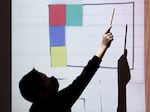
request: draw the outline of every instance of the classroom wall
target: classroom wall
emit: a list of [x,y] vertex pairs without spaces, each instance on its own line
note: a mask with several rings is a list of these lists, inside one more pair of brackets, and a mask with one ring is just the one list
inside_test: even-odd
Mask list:
[[[37,0],[26,0],[22,1],[14,0],[12,3],[12,44],[12,112],[20,112],[20,111],[24,112],[28,111],[31,104],[23,99],[19,93],[18,84],[19,81],[22,76],[34,67],[41,71],[49,75],[55,74],[59,78],[65,80],[60,80],[61,85],[61,89],[62,88],[71,83],[72,80],[79,74],[82,69],[80,68],[70,68],[66,67],[66,68],[62,67],[54,68],[50,66],[51,63],[49,51],[49,38],[48,7],[49,1]],[[73,108],[73,112],[79,111],[84,112],[95,112],[103,110],[105,112],[115,112],[117,107],[117,78],[116,73],[117,75],[116,69],[111,70],[111,69],[105,70],[107,69],[100,69],[88,87]],[[136,53],[141,53],[138,58],[136,58],[137,62],[136,66],[139,71],[132,71],[133,75],[132,80],[128,87],[128,109],[132,112],[136,110],[136,112],[140,112],[145,110],[144,106],[145,100],[145,87],[143,67],[139,66],[144,64],[142,60],[137,60],[143,57],[143,37],[140,42],[136,40],[136,47],[142,51],[138,52],[138,49],[136,49]],[[139,19],[143,20],[142,16],[137,18],[136,25],[137,37],[143,36],[143,32],[141,35],[138,31],[143,31],[142,26],[144,22]],[[135,13],[138,15],[142,15],[143,10],[139,10]],[[136,1],[136,9],[139,5],[143,2],[139,0],[140,1]],[[118,32],[123,34],[120,36],[123,37],[124,32]],[[91,56],[96,52],[92,51]],[[108,79],[106,74],[110,74]],[[91,96],[96,96],[98,97],[91,98]],[[77,4],[81,1],[76,1]],[[84,0],[84,2],[88,1],[89,0]],[[94,3],[99,1],[95,0]],[[95,105],[92,105],[94,101]],[[117,22],[115,19],[114,23]],[[119,30],[117,28],[116,32]],[[135,103],[138,105],[133,105]],[[83,101],[86,100],[86,103]],[[54,3],[58,0],[54,1]],[[112,2],[112,0],[108,2]],[[143,9],[143,7],[140,8]]]
[[[2,12],[1,15],[3,18],[0,19],[3,24],[0,28],[3,29],[4,23],[5,25],[6,29],[3,31],[7,31],[5,32],[1,32],[2,36],[0,37],[5,37],[6,41],[2,38],[1,38],[2,40],[0,41],[1,45],[3,45],[7,47],[4,47],[9,49],[5,49],[5,51],[4,52],[3,46],[1,46],[1,50],[0,51],[3,52],[4,57],[0,59],[1,61],[6,63],[7,61],[6,67],[3,66],[3,63],[1,63],[1,71],[2,75],[0,75],[0,87],[3,88],[5,84],[5,89],[3,89],[3,93],[1,90],[0,95],[1,97],[2,95],[0,102],[1,106],[0,110],[4,112],[10,112],[10,94],[9,96],[10,90],[10,84],[9,86],[10,78],[10,73],[7,72],[10,72],[10,40],[10,34],[9,36],[10,30],[10,19],[10,9],[9,11],[10,5],[9,7],[10,1],[8,0],[1,0],[1,9],[3,9],[4,10],[0,10]],[[150,60],[149,56],[150,48],[149,50],[150,38],[149,32],[150,30],[149,24],[150,12],[149,14],[150,8],[150,2],[147,0],[145,0],[145,67],[146,73],[145,71],[146,81],[146,93],[147,111],[145,112],[150,112],[150,105],[149,107],[150,101],[150,91],[149,87],[150,83],[150,77],[149,79],[150,70],[147,68],[150,68],[150,64],[149,66]],[[5,14],[7,13],[8,15]],[[7,62],[8,60],[9,62]],[[4,2],[5,1],[7,2]],[[2,54],[1,55],[2,57]],[[6,69],[7,68],[9,69]]]

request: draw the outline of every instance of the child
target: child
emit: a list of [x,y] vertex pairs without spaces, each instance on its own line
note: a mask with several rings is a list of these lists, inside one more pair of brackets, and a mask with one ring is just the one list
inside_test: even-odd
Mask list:
[[103,37],[102,42],[98,50],[91,60],[90,59],[87,65],[86,65],[80,75],[67,87],[59,91],[58,92],[59,84],[57,80],[54,76],[50,77],[50,78],[46,76],[46,74],[39,72],[38,71],[34,69],[28,73],[20,80],[19,85],[20,91],[23,97],[27,100],[33,103],[30,109],[30,112],[71,112],[71,108],[73,104],[74,104],[81,94],[92,78],[99,67],[99,65],[105,52],[110,45],[113,39],[113,36],[111,32],[110,33],[111,25],[104,34]]

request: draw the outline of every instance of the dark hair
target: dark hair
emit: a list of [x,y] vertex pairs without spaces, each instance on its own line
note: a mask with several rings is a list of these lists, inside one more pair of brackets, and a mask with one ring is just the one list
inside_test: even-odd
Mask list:
[[27,100],[31,102],[34,102],[38,99],[37,94],[39,92],[40,92],[42,86],[42,82],[41,78],[42,74],[36,70],[34,69],[32,70],[24,76],[23,77],[20,81],[19,84],[19,88],[22,96]]

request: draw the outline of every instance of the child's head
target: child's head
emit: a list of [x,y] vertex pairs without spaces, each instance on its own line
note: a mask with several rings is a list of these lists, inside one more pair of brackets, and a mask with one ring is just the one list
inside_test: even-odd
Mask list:
[[43,98],[45,98],[52,94],[55,94],[58,90],[59,85],[57,79],[54,77],[53,76],[49,78],[44,74],[37,71],[37,70],[34,69],[28,73],[20,80],[19,84],[19,88],[22,95],[25,99],[31,102],[35,102]]

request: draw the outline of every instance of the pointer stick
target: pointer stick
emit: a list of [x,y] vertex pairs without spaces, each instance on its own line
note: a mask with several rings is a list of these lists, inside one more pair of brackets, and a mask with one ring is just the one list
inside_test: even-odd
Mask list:
[[112,26],[113,19],[115,11],[115,7],[113,10],[111,19],[110,24]]
[[[115,11],[115,9],[114,7],[112,14],[110,22],[110,26],[112,26],[113,19]],[[110,31],[109,29],[106,33],[106,34],[110,32]]]

